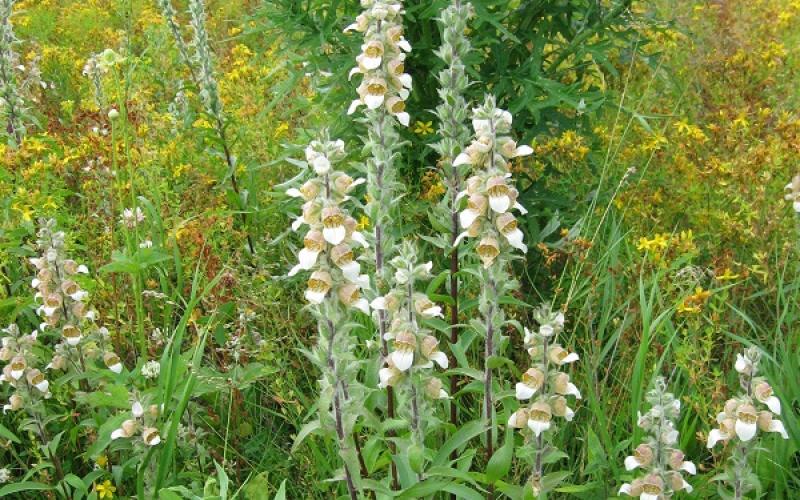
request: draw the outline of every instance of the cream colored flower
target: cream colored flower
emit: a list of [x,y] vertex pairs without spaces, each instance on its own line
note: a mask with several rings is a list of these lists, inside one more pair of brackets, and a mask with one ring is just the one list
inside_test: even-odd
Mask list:
[[421,348],[421,352],[423,356],[430,361],[434,362],[439,365],[443,369],[447,369],[449,364],[447,356],[438,349],[439,341],[434,337],[429,335],[423,338]]
[[307,289],[305,293],[305,296],[308,301],[313,304],[321,304],[332,287],[332,280],[330,275],[327,271],[321,270],[313,272],[307,283]]
[[551,407],[546,402],[538,401],[529,407],[528,412],[528,418],[527,425],[537,438],[542,433],[551,428],[552,411]]
[[529,368],[522,376],[522,380],[516,384],[516,398],[519,400],[529,400],[543,385],[545,377],[543,372],[536,368]]
[[399,370],[404,372],[410,368],[414,361],[414,355],[417,344],[416,336],[412,333],[407,331],[402,331],[395,336],[393,347],[395,348],[390,355],[392,361]]

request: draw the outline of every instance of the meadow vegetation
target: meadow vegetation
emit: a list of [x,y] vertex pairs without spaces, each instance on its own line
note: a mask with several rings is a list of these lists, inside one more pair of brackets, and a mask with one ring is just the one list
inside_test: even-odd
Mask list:
[[0,0],[0,367],[0,496],[12,498],[268,499],[299,498],[794,498],[800,495],[800,176],[800,3],[796,0],[563,0],[555,2],[484,0],[239,1],[203,0]]

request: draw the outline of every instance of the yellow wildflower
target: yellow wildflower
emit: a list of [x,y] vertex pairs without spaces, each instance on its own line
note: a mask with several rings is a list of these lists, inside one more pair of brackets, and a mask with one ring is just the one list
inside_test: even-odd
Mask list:
[[110,480],[106,480],[101,484],[95,484],[94,489],[97,494],[99,499],[105,499],[103,498],[112,499],[114,496],[114,492],[116,491],[116,487],[112,484]]
[[427,135],[433,133],[432,121],[424,122],[420,121],[416,121],[413,131],[415,133],[422,136]]

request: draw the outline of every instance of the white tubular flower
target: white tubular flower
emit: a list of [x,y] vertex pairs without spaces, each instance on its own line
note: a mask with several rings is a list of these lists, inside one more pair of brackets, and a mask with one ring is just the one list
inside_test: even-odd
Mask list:
[[62,335],[67,343],[69,345],[73,347],[78,345],[81,340],[81,333],[80,329],[73,325],[67,324],[62,329]]
[[521,400],[528,400],[542,387],[545,379],[544,373],[540,370],[536,368],[529,368],[522,376],[522,381],[516,384],[516,399]]
[[373,40],[361,45],[362,52],[356,59],[360,66],[362,66],[367,70],[373,70],[377,68],[381,65],[382,59],[384,52],[383,44],[377,40]]
[[142,438],[146,445],[151,446],[155,446],[161,443],[161,439],[160,434],[158,430],[154,428],[150,427],[145,427],[142,432]]
[[759,429],[765,432],[779,433],[783,439],[788,439],[789,437],[782,422],[780,420],[774,419],[772,413],[768,411],[759,412],[757,421]]
[[542,401],[536,401],[528,410],[528,418],[527,423],[528,427],[537,437],[551,427],[552,411],[550,405]]
[[477,254],[483,263],[484,268],[488,268],[495,260],[500,253],[500,248],[496,238],[490,237],[484,237],[479,243],[476,249]]
[[529,413],[528,409],[523,407],[514,412],[511,416],[508,421],[508,426],[518,429],[525,429],[528,425]]
[[390,357],[397,369],[404,372],[410,368],[414,361],[414,355],[417,344],[416,336],[412,333],[407,331],[404,331],[397,334],[394,339],[394,349],[390,355]]
[[397,385],[399,381],[404,377],[404,372],[398,369],[394,364],[391,357],[387,359],[387,366],[379,370],[379,382],[378,387],[382,389],[389,387],[393,387]]
[[434,399],[445,399],[449,398],[449,394],[443,389],[443,383],[439,378],[431,377],[425,386],[425,393],[429,398]]
[[747,357],[737,352],[737,358],[735,364],[735,370],[741,374],[751,374],[753,369],[753,362]]
[[466,209],[459,213],[459,220],[462,228],[467,229],[471,228],[478,219],[486,214],[488,202],[486,197],[479,193],[474,193],[469,196]]
[[424,294],[419,294],[414,302],[415,309],[417,313],[426,318],[443,317],[441,307],[435,304]]
[[561,372],[557,372],[553,380],[553,383],[555,392],[562,395],[572,395],[577,399],[581,399],[581,394],[577,387],[572,383],[570,382],[570,378],[568,374]]
[[496,221],[496,225],[501,234],[505,237],[511,246],[525,253],[527,253],[528,246],[523,243],[523,233],[518,227],[516,218],[510,213],[506,212],[497,217]]
[[355,259],[352,249],[347,243],[342,243],[332,248],[330,252],[330,256],[333,263],[340,268],[345,278],[351,282],[356,283],[359,281],[361,266]]
[[672,450],[669,460],[670,467],[677,471],[683,471],[688,473],[692,475],[696,475],[696,467],[694,463],[690,461],[685,461],[685,455],[682,451],[678,450]]
[[124,421],[118,429],[114,430],[111,434],[111,439],[114,440],[122,438],[128,438],[132,437],[135,433],[137,429],[138,425],[137,421],[133,419],[129,419]]
[[307,289],[305,293],[305,296],[308,301],[313,304],[321,304],[332,287],[332,280],[330,275],[327,271],[321,270],[313,272],[307,283]]
[[23,356],[15,356],[9,365],[9,374],[11,378],[15,380],[19,380],[23,375],[27,366],[27,362]]
[[735,431],[740,440],[746,442],[755,437],[758,427],[757,423],[758,419],[758,414],[755,408],[751,404],[746,403],[739,405],[736,411]]
[[486,187],[489,198],[489,207],[495,212],[500,214],[504,213],[510,209],[512,205],[511,191],[508,185],[507,185],[505,176],[495,176],[487,180]]
[[550,403],[553,411],[553,415],[563,418],[568,422],[573,420],[575,414],[573,410],[568,407],[566,399],[562,396],[555,396],[550,399]]
[[447,369],[449,364],[447,356],[438,349],[439,342],[435,337],[428,335],[422,339],[421,351],[422,355],[430,362],[434,362],[439,365],[443,369]]
[[653,449],[649,446],[645,444],[641,444],[634,450],[634,455],[626,457],[624,462],[626,470],[630,471],[638,467],[647,467],[653,462]]
[[106,352],[103,359],[106,367],[114,373],[118,374],[122,372],[123,366],[119,357],[115,353],[111,352]]
[[323,238],[332,245],[338,245],[345,239],[347,232],[345,225],[345,217],[342,211],[336,206],[329,206],[322,209]]
[[556,344],[549,348],[548,353],[548,357],[550,361],[559,366],[575,362],[579,360],[578,354],[569,352],[559,345]]
[[288,275],[293,276],[301,270],[310,270],[316,265],[319,254],[325,250],[326,242],[322,232],[317,230],[310,230],[304,238],[304,247],[298,253],[299,263],[291,269]]
[[797,175],[792,178],[791,182],[786,185],[784,189],[790,191],[784,197],[786,201],[792,202],[792,207],[795,212],[800,213],[800,175]]
[[132,404],[131,408],[131,412],[135,419],[136,418],[141,418],[144,414],[144,408],[141,402],[139,401],[134,401]]
[[48,392],[49,386],[49,381],[45,378],[44,374],[40,372],[40,370],[34,368],[34,369],[29,370],[26,376],[28,383],[42,393],[45,394]]
[[340,300],[345,306],[356,308],[365,314],[369,314],[369,305],[367,300],[360,296],[360,286],[354,283],[348,283],[339,288],[337,293]]
[[761,381],[754,385],[753,393],[757,400],[766,405],[773,414],[780,415],[781,411],[781,405],[780,401],[773,393],[772,387],[766,381]]

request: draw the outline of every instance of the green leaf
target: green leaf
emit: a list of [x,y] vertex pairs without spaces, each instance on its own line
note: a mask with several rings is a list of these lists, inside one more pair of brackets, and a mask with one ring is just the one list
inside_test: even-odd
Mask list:
[[450,454],[486,430],[486,424],[481,420],[475,420],[465,424],[444,443],[440,448],[433,462],[435,465],[442,465],[448,462]]
[[110,407],[122,409],[126,409],[130,407],[130,403],[128,400],[128,392],[127,388],[121,385],[113,384],[107,386],[102,390],[91,392],[87,397],[88,403],[93,407]]
[[504,444],[493,454],[486,467],[486,482],[493,485],[497,480],[506,476],[510,468],[513,455],[514,443],[513,432],[507,432]]
[[[280,487],[273,500],[286,500],[286,480],[285,478],[282,482]],[[254,499],[257,497],[251,497]]]
[[7,485],[0,489],[0,497],[1,497],[25,491],[46,491],[54,489],[49,485],[41,483],[29,481],[22,481],[24,482],[15,483]]
[[8,429],[0,423],[0,437],[7,439],[12,442],[16,443],[20,443],[20,442],[19,438]]
[[291,449],[291,453],[295,453],[298,448],[307,437],[312,434],[318,431],[321,427],[321,422],[317,419],[307,423],[303,426],[295,439]]

